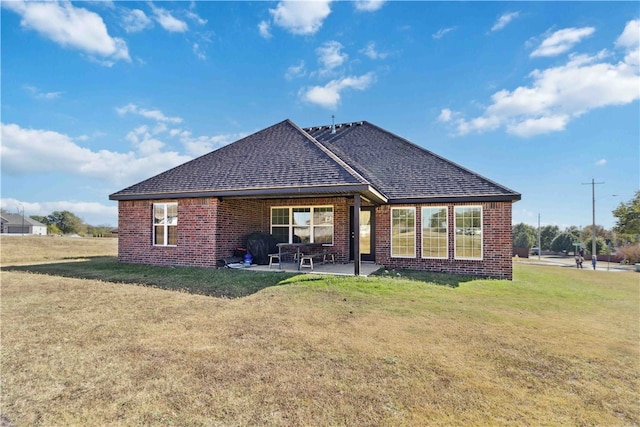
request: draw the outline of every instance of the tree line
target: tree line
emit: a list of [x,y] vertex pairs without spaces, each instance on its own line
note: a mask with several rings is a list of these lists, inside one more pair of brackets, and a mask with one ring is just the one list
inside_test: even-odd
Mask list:
[[29,217],[47,226],[47,234],[51,235],[62,234],[92,235],[97,237],[111,234],[112,227],[104,225],[99,226],[95,226],[87,224],[80,218],[71,212],[66,210],[64,211],[55,211],[50,214],[51,215],[43,216],[32,215]]
[[[617,254],[633,263],[640,262],[640,191],[637,191],[630,201],[621,203],[612,213],[616,219],[616,224],[612,230],[607,230],[598,225],[595,226],[596,242],[596,254]],[[556,226],[548,225],[540,228],[540,250],[549,250],[553,252],[573,252],[576,248],[575,244],[580,244],[587,254],[592,252],[592,240],[593,226],[588,226],[581,229],[574,226],[568,227],[562,231]],[[513,227],[513,247],[518,248],[525,248],[530,249],[538,246],[538,228],[521,222]]]

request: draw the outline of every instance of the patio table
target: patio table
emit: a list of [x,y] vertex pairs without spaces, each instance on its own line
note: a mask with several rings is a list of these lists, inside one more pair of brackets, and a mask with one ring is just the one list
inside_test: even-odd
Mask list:
[[308,248],[312,249],[317,248],[322,248],[324,245],[320,243],[279,243],[276,245],[278,248],[278,268],[281,269],[282,257],[282,252],[283,248],[291,248],[296,250],[297,269],[300,270],[300,258],[301,248]]

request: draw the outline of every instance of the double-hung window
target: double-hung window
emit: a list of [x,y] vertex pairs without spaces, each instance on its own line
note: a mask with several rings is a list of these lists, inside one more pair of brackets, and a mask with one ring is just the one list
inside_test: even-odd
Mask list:
[[279,243],[312,243],[333,244],[334,216],[333,207],[320,206],[318,207],[273,207],[271,210],[271,233]]
[[153,244],[156,246],[173,246],[177,245],[178,203],[158,203],[153,205]]
[[422,222],[422,258],[448,258],[448,208],[446,207],[423,207],[421,220]]
[[391,208],[391,257],[416,257],[416,208]]
[[483,238],[482,215],[482,206],[461,206],[454,208],[455,226],[455,257],[458,259],[482,259],[483,253]]

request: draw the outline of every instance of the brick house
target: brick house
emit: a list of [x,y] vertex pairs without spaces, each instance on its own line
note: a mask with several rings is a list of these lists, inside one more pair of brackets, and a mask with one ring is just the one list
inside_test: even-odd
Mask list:
[[213,267],[216,261],[229,256],[234,248],[244,245],[247,234],[257,231],[272,234],[278,242],[290,243],[297,239],[307,243],[321,243],[331,247],[337,262],[354,262],[354,273],[359,274],[361,262],[373,262],[391,268],[420,269],[508,279],[512,278],[512,203],[520,199],[520,194],[464,168],[366,121],[302,129],[288,119],[111,195],[109,199],[119,201],[119,261],[133,263]]

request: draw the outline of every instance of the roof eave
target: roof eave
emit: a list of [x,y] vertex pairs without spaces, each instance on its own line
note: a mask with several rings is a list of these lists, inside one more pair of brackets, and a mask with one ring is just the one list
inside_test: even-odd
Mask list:
[[439,196],[415,198],[390,198],[388,201],[389,204],[414,204],[437,203],[459,203],[492,202],[515,202],[521,199],[521,194],[515,193],[511,194],[489,195],[474,195],[452,196]]
[[171,199],[211,197],[224,198],[257,198],[304,197],[333,196],[349,194],[362,194],[370,200],[376,203],[387,203],[387,198],[370,185],[366,184],[353,184],[349,185],[320,186],[302,187],[264,188],[235,189],[231,190],[212,190],[202,191],[180,192],[147,193],[133,194],[121,194],[115,193],[110,195],[108,199],[117,201],[134,200],[148,200]]

